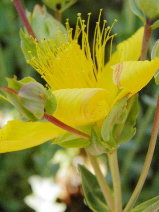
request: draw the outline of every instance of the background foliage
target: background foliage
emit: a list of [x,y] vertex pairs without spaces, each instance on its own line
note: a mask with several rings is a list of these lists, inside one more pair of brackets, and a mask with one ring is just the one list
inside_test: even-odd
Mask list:
[[[0,156],[0,212],[28,212],[33,210],[24,203],[24,197],[32,192],[28,182],[28,177],[37,174],[41,176],[55,176],[57,169],[61,166],[58,164],[53,164],[49,161],[53,156],[55,152],[59,151],[60,147],[51,145],[50,143],[46,143],[46,144],[30,149],[17,152],[2,154]],[[147,148],[150,135],[151,126],[155,103],[155,97],[158,91],[154,84],[150,83],[140,94],[141,111],[138,120],[137,134],[132,141],[121,146],[119,153],[120,153],[120,164],[124,193],[124,202],[128,199],[131,192],[139,175],[144,159]],[[10,0],[1,0],[0,3],[0,88],[6,84],[4,77],[12,77],[15,75],[20,79],[25,76],[32,76],[41,81],[39,75],[27,65],[22,54],[20,47],[19,31],[21,24],[14,8]],[[76,19],[76,14],[82,11],[84,18],[90,10],[93,14],[91,28],[95,22],[100,8],[104,8],[103,16],[109,21],[110,25],[116,17],[119,21],[113,29],[114,33],[118,33],[113,45],[126,38],[132,34],[142,23],[131,13],[127,0],[79,0],[75,5],[64,12],[63,23],[68,16],[71,22],[74,26]],[[143,200],[150,198],[158,194],[159,186],[159,177],[158,156],[159,146],[157,145],[151,170],[145,186],[139,199],[140,203]],[[67,211],[77,212],[81,210],[84,211],[90,211],[82,204],[82,197],[72,197],[71,201],[72,207],[68,206]],[[9,113],[16,117],[18,116],[10,105],[2,101],[0,102],[0,123]],[[27,10],[31,10],[36,3],[43,4],[40,0],[23,1]],[[158,38],[158,31],[153,35]],[[152,38],[151,45],[154,42]]]

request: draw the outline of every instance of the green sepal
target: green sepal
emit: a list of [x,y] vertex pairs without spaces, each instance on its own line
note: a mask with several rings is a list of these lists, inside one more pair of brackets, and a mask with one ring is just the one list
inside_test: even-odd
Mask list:
[[33,57],[37,57],[36,48],[36,42],[38,41],[34,40],[33,39],[30,35],[26,34],[28,33],[23,32],[22,28],[20,31],[21,44],[21,48],[26,60],[27,62],[27,60],[31,60]]
[[21,80],[17,80],[17,77],[15,76],[12,78],[6,78],[8,84],[8,88],[9,87],[17,91],[18,91],[26,84],[30,82],[36,82],[35,79],[34,79],[30,77],[26,77]]
[[130,212],[158,212],[159,210],[159,196],[157,196],[144,202],[140,204],[131,210]]
[[82,183],[82,188],[84,193],[85,201],[89,208],[94,212],[108,212],[108,208],[105,202],[104,198],[97,180],[95,176],[87,169],[84,166],[80,165],[79,166],[79,170],[81,175]]
[[54,144],[57,144],[65,148],[84,148],[88,146],[90,142],[88,140],[81,138],[78,136],[72,134],[66,133],[66,134],[55,139],[53,141]]
[[94,155],[100,155],[106,152],[106,150],[101,144],[101,139],[97,134],[93,128],[91,131],[91,134],[90,145],[86,148],[89,153],[89,154]]
[[[57,144],[65,148],[84,148],[89,146],[90,144],[90,140],[88,139],[89,140],[80,137],[80,136],[74,134],[68,133],[63,134],[65,135],[59,136],[52,141],[54,142],[52,143]],[[78,128],[79,130],[88,134],[89,134],[90,129],[88,128],[90,127],[82,127]]]
[[112,148],[117,148],[119,144],[124,143],[130,140],[134,135],[136,131],[135,126],[138,114],[139,107],[138,104],[138,97],[137,95],[130,98],[132,99],[127,100],[127,98],[124,98],[118,101],[116,105],[115,105],[110,113],[106,118],[104,121],[101,132],[102,136],[103,139],[102,144],[109,144]]
[[127,100],[127,98],[122,98],[124,99],[119,100],[115,106],[113,108],[109,114],[105,119],[102,126],[101,133],[102,137],[105,142],[103,142],[103,144],[106,143],[107,146],[109,144],[111,146],[116,146],[116,142],[113,138],[113,130],[116,123],[119,123],[119,119],[121,118],[121,112],[122,112],[124,107],[125,107]]
[[[159,40],[157,40],[153,47],[151,54],[151,59],[154,59],[155,57],[159,57]],[[155,82],[158,86],[159,84],[159,69],[154,76]]]
[[150,27],[152,30],[159,28],[159,20],[158,20],[154,22]]
[[45,7],[41,7],[38,5],[36,5],[32,13],[28,12],[27,11],[27,16],[32,27],[34,32],[35,32],[36,36],[39,41],[46,39],[46,40],[50,39],[55,41],[55,43],[58,42],[59,38],[60,39],[62,38],[58,36],[59,31],[62,35],[66,34],[66,28],[57,20],[51,15],[48,13],[46,8]]
[[48,114],[52,114],[56,111],[57,105],[56,99],[51,90],[46,90],[46,96],[45,103],[44,108],[45,106],[45,112]]
[[159,70],[158,70],[154,77],[155,77],[155,82],[158,86],[159,84]]
[[140,20],[145,23],[146,21],[146,19],[143,13],[138,7],[136,0],[129,0],[129,4],[132,11],[137,17],[139,17]]

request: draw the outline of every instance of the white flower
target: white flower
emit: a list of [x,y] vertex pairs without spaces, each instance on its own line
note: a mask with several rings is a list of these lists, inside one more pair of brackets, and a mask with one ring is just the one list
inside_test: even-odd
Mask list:
[[30,195],[25,198],[25,202],[28,206],[32,208],[37,212],[64,212],[66,208],[66,206],[62,203],[57,203],[56,200],[59,196],[61,192],[61,189],[59,185],[54,183],[53,179],[51,178],[43,178],[39,176],[33,176],[29,178],[29,182],[31,185],[33,192],[34,193]]

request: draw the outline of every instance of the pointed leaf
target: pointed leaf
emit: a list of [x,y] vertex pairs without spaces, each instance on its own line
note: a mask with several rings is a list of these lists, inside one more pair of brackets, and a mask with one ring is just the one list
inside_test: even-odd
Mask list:
[[159,196],[157,196],[144,202],[137,206],[133,209],[132,208],[131,212],[158,212],[159,210]]
[[82,186],[85,198],[86,203],[93,212],[108,212],[108,208],[107,207],[102,193],[96,178],[92,173],[83,166],[81,165],[79,165],[79,170],[81,175],[82,181]]

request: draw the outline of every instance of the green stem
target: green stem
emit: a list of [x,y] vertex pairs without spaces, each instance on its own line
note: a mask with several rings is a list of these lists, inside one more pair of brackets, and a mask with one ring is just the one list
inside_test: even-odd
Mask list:
[[107,202],[108,206],[110,210],[111,211],[113,212],[113,200],[111,190],[109,187],[109,186],[102,173],[97,160],[96,157],[95,157],[91,155],[87,152],[88,157],[94,170],[96,176],[101,189],[106,202]]
[[115,152],[109,153],[108,154],[109,164],[111,172],[113,182],[114,196],[114,211],[112,212],[121,212],[122,210],[122,199],[121,184],[119,168],[117,154],[117,150],[113,151]]
[[[141,145],[144,140],[143,139],[143,135],[144,137],[145,130],[151,121],[152,119],[153,113],[154,115],[154,110],[155,110],[154,106],[149,106],[149,108],[147,110],[140,123],[140,127],[137,131],[136,137],[135,138],[135,142],[137,146],[137,148],[135,148],[130,151],[126,154],[123,166],[121,173],[122,173],[122,180],[124,183],[123,187],[127,185],[128,177],[129,170],[130,164],[134,157],[136,152],[137,152]],[[154,98],[156,99],[157,95],[159,91],[159,89],[157,89],[153,97]]]
[[129,212],[131,208],[132,208],[136,201],[142,189],[148,174],[152,159],[153,156],[156,143],[157,137],[159,126],[159,98],[158,96],[157,106],[154,119],[153,127],[148,150],[145,161],[142,171],[137,184],[133,193],[129,201],[124,210],[124,212]]

